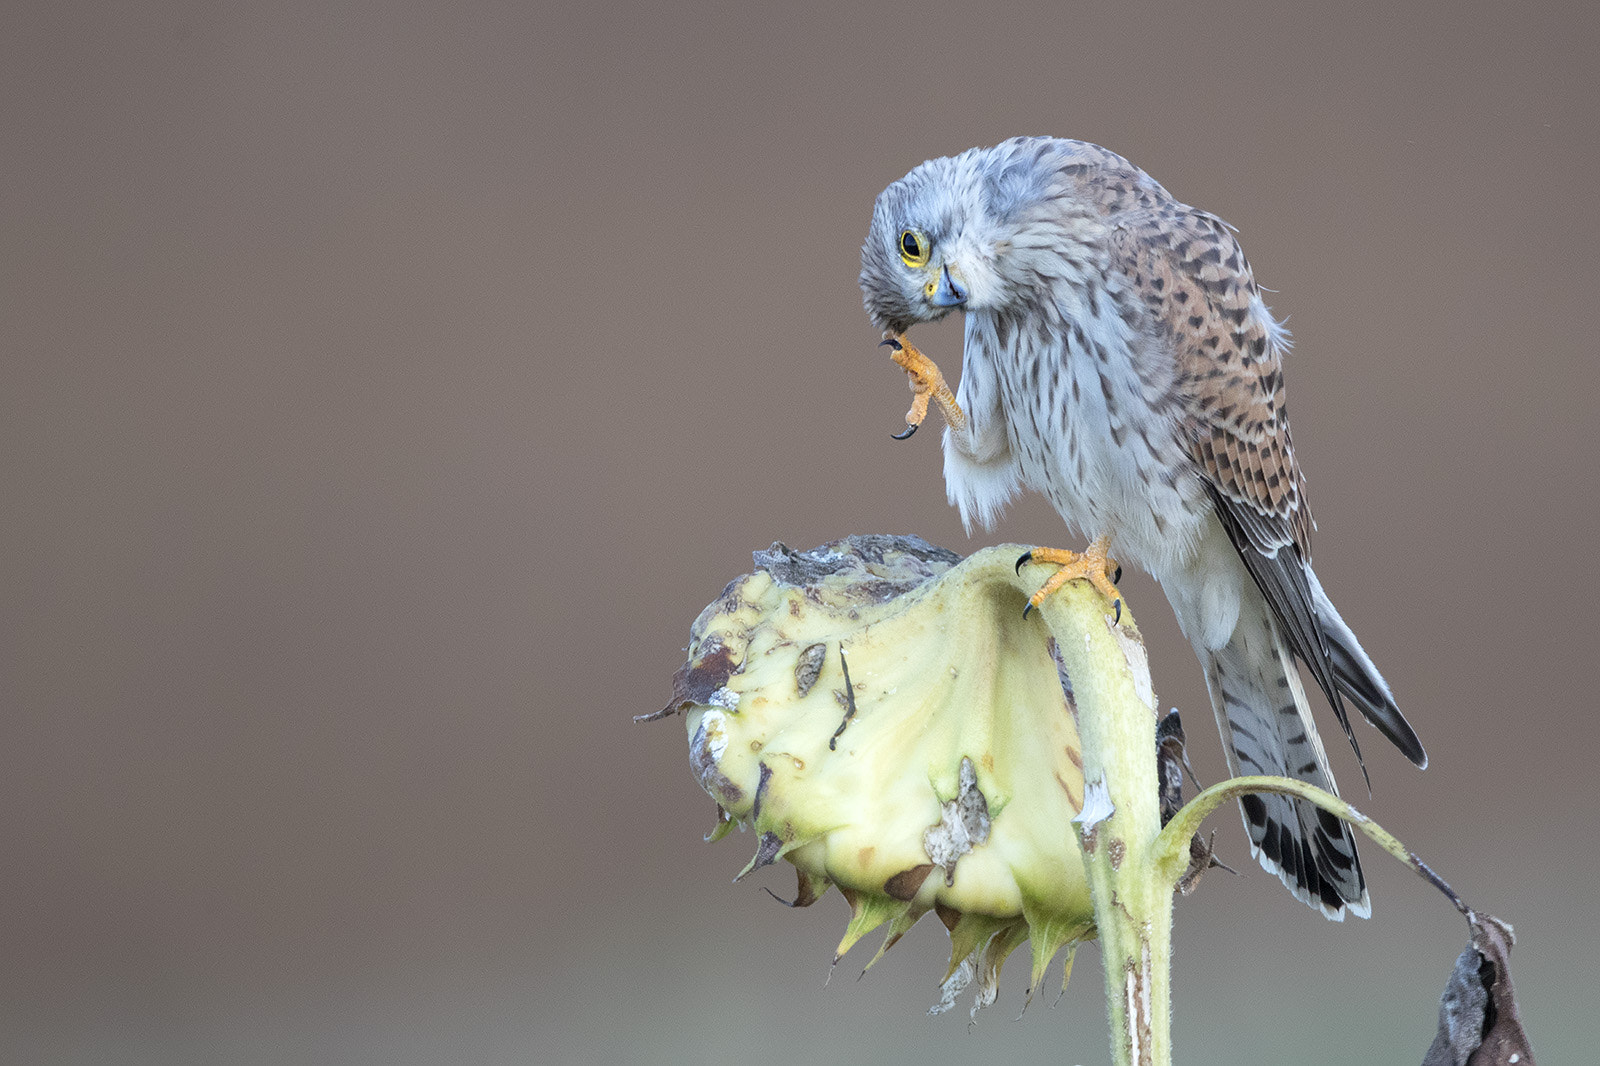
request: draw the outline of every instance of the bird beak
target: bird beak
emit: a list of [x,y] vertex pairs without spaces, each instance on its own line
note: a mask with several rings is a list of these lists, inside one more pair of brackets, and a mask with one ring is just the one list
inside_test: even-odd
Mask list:
[[936,307],[955,307],[964,304],[968,297],[968,292],[958,279],[952,276],[949,265],[942,266],[939,279],[935,282],[930,282],[927,288],[928,299]]

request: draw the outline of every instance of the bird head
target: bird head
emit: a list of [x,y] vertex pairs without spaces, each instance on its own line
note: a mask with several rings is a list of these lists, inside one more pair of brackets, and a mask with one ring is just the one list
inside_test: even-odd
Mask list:
[[900,334],[916,323],[938,320],[956,309],[971,310],[986,308],[995,298],[998,280],[994,268],[999,234],[980,202],[983,181],[975,164],[976,150],[959,156],[929,160],[884,190],[877,199],[869,235],[863,247],[860,280],[866,310],[877,328]]
[[[1047,302],[1053,286],[1083,278],[1107,227],[1107,215],[1143,193],[1167,196],[1164,189],[1117,155],[1083,142],[1029,136],[923,163],[879,194],[862,256],[860,279],[865,308],[875,325],[886,332],[902,333],[916,323],[936,320],[959,308],[967,313],[1021,310]],[[1109,188],[1094,176],[1110,171],[1119,179]]]

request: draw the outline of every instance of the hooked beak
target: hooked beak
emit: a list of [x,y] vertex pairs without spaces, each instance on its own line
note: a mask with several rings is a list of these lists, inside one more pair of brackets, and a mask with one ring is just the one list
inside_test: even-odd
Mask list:
[[928,287],[928,299],[934,306],[948,308],[963,305],[968,297],[967,289],[951,274],[948,263],[941,268],[940,277],[936,283],[930,283]]

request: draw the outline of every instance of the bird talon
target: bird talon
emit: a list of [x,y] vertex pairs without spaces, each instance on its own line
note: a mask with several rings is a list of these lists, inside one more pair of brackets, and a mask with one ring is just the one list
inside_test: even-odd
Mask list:
[[917,430],[918,424],[908,422],[906,429],[902,433],[891,434],[892,439],[901,441],[909,439]]
[[1060,568],[1030,598],[1030,607],[1039,605],[1050,595],[1072,580],[1087,580],[1102,595],[1112,603],[1116,624],[1120,624],[1122,609],[1122,599],[1113,579],[1109,575],[1114,570],[1120,579],[1120,566],[1107,557],[1108,537],[1098,538],[1082,553],[1050,548],[1037,548],[1024,553],[1017,561],[1015,569],[1018,574],[1025,563],[1054,564]]
[[926,417],[930,403],[939,407],[948,425],[959,433],[966,427],[966,418],[937,365],[911,345],[896,336],[880,341],[880,347],[886,346],[892,348],[892,360],[908,374],[913,395],[912,405],[906,416],[908,430],[895,438],[905,440]]

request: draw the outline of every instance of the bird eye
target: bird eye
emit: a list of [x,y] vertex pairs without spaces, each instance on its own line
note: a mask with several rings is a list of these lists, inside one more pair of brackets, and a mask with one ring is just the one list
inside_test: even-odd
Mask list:
[[903,261],[908,267],[919,268],[928,264],[931,252],[931,243],[926,236],[918,230],[908,229],[901,232],[899,239],[899,250]]

